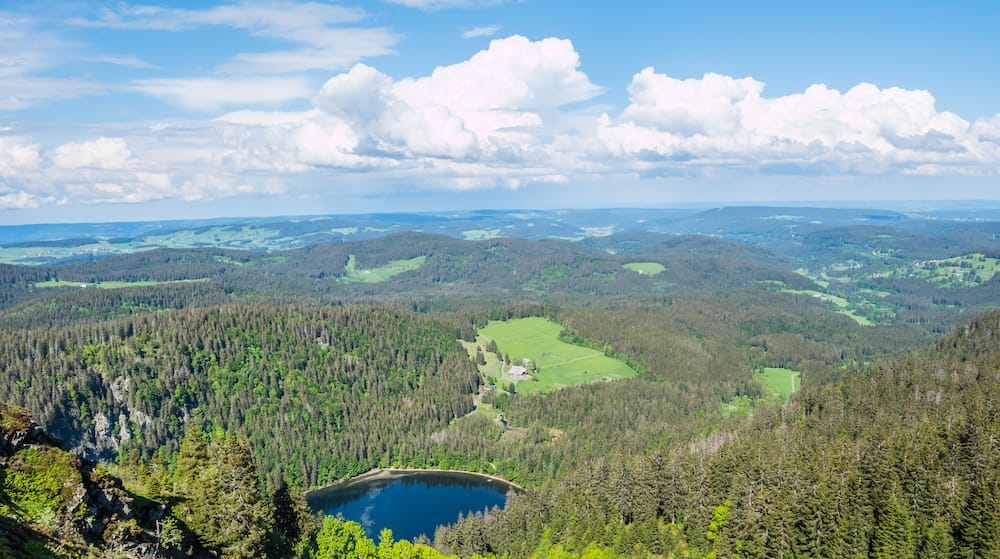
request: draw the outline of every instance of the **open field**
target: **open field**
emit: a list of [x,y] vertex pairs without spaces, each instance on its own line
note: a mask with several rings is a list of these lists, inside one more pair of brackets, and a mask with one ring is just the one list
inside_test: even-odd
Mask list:
[[832,303],[837,307],[841,309],[847,308],[849,306],[849,302],[842,297],[813,290],[803,290],[783,289],[782,292],[796,294],[809,295],[822,301]]
[[531,317],[501,322],[492,322],[486,327],[479,330],[486,342],[494,340],[501,352],[510,356],[512,362],[516,364],[527,358],[537,366],[537,371],[530,380],[518,381],[517,392],[526,393],[546,392],[569,386],[599,381],[632,377],[638,373],[622,362],[611,358],[596,350],[563,342],[557,339],[563,328],[560,324],[539,317]]
[[824,302],[833,304],[836,308],[835,312],[849,317],[861,326],[870,326],[874,324],[871,320],[864,316],[857,313],[852,307],[851,303],[846,299],[840,296],[821,292],[813,290],[803,290],[783,289],[781,292],[804,295],[808,295]]
[[782,402],[787,401],[794,392],[798,390],[800,386],[799,381],[800,372],[785,368],[780,368],[768,367],[763,369],[763,372],[754,375],[757,380],[760,381],[766,391],[779,398]]
[[864,316],[857,313],[853,310],[849,309],[843,309],[836,311],[838,314],[842,314],[854,320],[858,324],[862,326],[872,326],[875,324],[870,319]]
[[[497,380],[501,380],[504,370],[502,364],[495,354],[487,351],[483,348],[483,353],[486,364],[482,365],[477,364],[480,374],[484,381],[492,377]],[[462,340],[459,341],[467,351],[471,360],[476,358],[477,347],[484,348],[488,345],[488,340],[480,334],[475,343]]]
[[666,270],[666,267],[661,264],[654,262],[636,262],[634,263],[630,263],[624,264],[624,268],[638,273],[643,275],[654,276]]
[[92,283],[64,280],[51,280],[35,283],[36,288],[76,287],[83,288],[108,289],[116,289],[120,288],[148,286],[183,283],[207,282],[209,278],[202,278],[198,279],[193,279],[162,281],[134,281],[130,282],[122,281],[108,281]]
[[357,269],[355,255],[350,255],[346,266],[347,276],[343,277],[337,280],[346,283],[358,282],[369,283],[376,283],[385,281],[392,277],[405,272],[418,269],[426,260],[426,256],[421,255],[414,258],[402,260],[393,260],[383,266],[367,270],[361,269]]
[[941,287],[971,287],[990,280],[1000,271],[1000,259],[988,257],[980,253],[972,253],[939,260],[932,260],[917,262],[913,265],[895,269],[890,274],[895,277],[916,277],[937,285]]

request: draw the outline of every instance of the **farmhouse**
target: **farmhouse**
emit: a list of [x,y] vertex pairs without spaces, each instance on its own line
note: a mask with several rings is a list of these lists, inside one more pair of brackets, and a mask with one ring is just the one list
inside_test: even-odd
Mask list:
[[516,380],[526,379],[530,377],[526,369],[522,366],[514,365],[509,369],[509,373],[512,378]]

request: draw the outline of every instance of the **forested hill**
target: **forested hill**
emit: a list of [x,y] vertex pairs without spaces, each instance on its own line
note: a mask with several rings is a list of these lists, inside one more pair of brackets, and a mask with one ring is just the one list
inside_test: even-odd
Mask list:
[[829,385],[808,385],[784,407],[760,410],[751,417],[685,444],[635,457],[620,456],[592,461],[549,486],[542,497],[529,495],[513,500],[503,512],[472,516],[437,534],[438,547],[468,556],[482,552],[510,553],[512,557],[557,556],[567,550],[578,555],[595,546],[612,549],[618,555],[683,557],[970,558],[1000,557],[1000,394],[1000,310],[978,316],[931,347],[907,356],[884,360]]
[[287,479],[312,486],[357,474],[395,458],[418,456],[417,443],[472,410],[472,396],[480,381],[475,367],[455,340],[456,332],[430,320],[382,307],[310,308],[236,305],[143,316],[62,329],[1,332],[0,342],[0,399],[31,409],[44,427],[70,446],[96,457],[126,456],[134,449],[145,459],[170,461],[176,454],[187,418],[213,431],[247,434],[270,480]]
[[[705,237],[673,237],[654,235],[637,248],[613,255],[614,239],[594,247],[558,240],[493,239],[486,241],[466,241],[421,233],[402,233],[365,241],[315,245],[296,250],[270,253],[216,249],[161,249],[86,262],[46,267],[0,266],[0,327],[56,326],[70,322],[103,319],[157,309],[172,309],[237,302],[306,303],[391,303],[410,307],[458,309],[468,305],[507,305],[527,302],[590,303],[599,298],[628,298],[668,292],[745,289],[812,288],[812,281],[790,271],[789,265],[776,255],[749,245]],[[661,272],[651,276],[625,267],[645,259],[664,268]]]

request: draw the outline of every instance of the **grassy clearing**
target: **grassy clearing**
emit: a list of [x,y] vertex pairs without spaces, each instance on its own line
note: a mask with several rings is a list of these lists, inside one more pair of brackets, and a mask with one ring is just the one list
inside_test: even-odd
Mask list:
[[760,373],[754,375],[757,380],[760,381],[766,392],[772,396],[779,399],[783,402],[788,400],[792,394],[800,388],[799,380],[800,372],[791,369],[767,367]]
[[36,283],[34,287],[39,288],[74,287],[84,288],[107,289],[117,289],[129,287],[135,287],[150,286],[170,284],[207,282],[209,278],[200,278],[196,279],[192,279],[161,281],[146,280],[140,281],[110,281],[90,283],[66,280],[50,280]]
[[585,347],[573,345],[561,341],[557,338],[564,327],[559,324],[537,316],[503,322],[493,322],[479,331],[487,343],[491,340],[495,341],[501,352],[510,356],[512,363],[518,364],[527,359],[535,364],[537,371],[530,380],[518,380],[517,391],[523,393],[546,392],[569,386],[604,380],[627,378],[637,375],[636,371],[624,363],[606,356],[601,352]]
[[353,283],[357,282],[366,283],[373,283],[384,282],[392,277],[408,271],[412,271],[417,269],[426,262],[426,256],[421,255],[414,258],[403,260],[394,260],[381,267],[370,269],[357,269],[355,255],[350,254],[346,267],[347,275],[337,280],[343,283]]
[[862,326],[872,326],[874,323],[867,317],[858,313],[848,300],[839,296],[812,290],[801,290],[783,289],[782,292],[795,294],[808,295],[816,298],[823,302],[830,303],[836,307],[835,312],[849,317]]
[[477,414],[482,415],[494,421],[498,421],[501,414],[501,412],[491,405],[480,402],[473,413]]
[[624,268],[638,273],[643,275],[654,276],[666,270],[666,267],[661,264],[654,262],[636,262],[634,263],[630,263],[624,264]]
[[840,309],[845,309],[849,306],[849,302],[845,299],[839,296],[820,292],[813,290],[799,290],[785,289],[781,292],[796,294],[810,295],[824,302],[832,303],[833,304]]
[[864,316],[857,313],[853,310],[849,309],[843,309],[836,311],[838,314],[842,314],[851,318],[858,324],[862,326],[872,326],[875,324],[871,320]]
[[952,287],[972,287],[992,279],[1000,270],[1000,259],[988,257],[980,253],[972,253],[946,259],[917,262],[913,265],[895,269],[890,274],[896,277],[916,277],[945,288]]
[[829,281],[824,280],[818,275],[810,273],[809,271],[803,268],[794,270],[794,272],[811,280],[822,288],[827,289],[829,286]]
[[214,257],[215,261],[239,267],[259,267],[280,264],[287,261],[288,257],[283,255],[268,256],[263,258],[257,258],[246,262],[233,259],[229,257],[219,255]]
[[473,241],[482,240],[486,240],[500,237],[501,229],[490,229],[488,230],[467,230],[462,232],[464,239]]
[[720,413],[723,418],[729,418],[733,416],[744,416],[750,413],[755,407],[755,401],[751,398],[747,396],[738,396],[727,402],[720,404]]
[[[484,381],[491,377],[498,380],[502,379],[504,371],[503,364],[494,353],[488,352],[483,349],[483,353],[486,363],[485,365],[478,365],[479,372]],[[480,335],[474,343],[460,340],[460,342],[466,350],[471,359],[475,359],[477,348],[485,348],[488,344],[489,340]]]

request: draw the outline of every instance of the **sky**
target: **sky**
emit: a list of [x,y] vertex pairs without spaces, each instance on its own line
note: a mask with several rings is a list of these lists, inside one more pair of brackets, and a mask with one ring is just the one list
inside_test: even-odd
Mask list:
[[0,224],[412,211],[680,206],[691,203],[810,201],[1000,200],[1000,2],[837,2],[464,0],[145,2],[0,1]]

